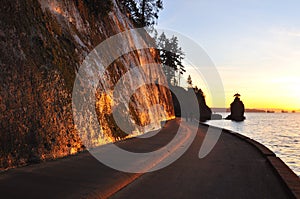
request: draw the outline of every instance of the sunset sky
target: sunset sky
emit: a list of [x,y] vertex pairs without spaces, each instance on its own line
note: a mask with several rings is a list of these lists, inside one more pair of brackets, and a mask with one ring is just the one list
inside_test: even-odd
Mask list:
[[[275,108],[293,110],[300,110],[300,14],[299,9],[300,5],[300,1],[294,0],[281,1],[277,0],[230,0],[226,1],[220,0],[188,0],[184,1],[174,0],[164,0],[164,9],[160,14],[160,18],[158,22],[158,28],[167,29],[171,29],[189,37],[199,44],[206,52],[213,61],[222,79],[226,98],[226,106],[228,107],[233,98],[232,96],[238,91],[241,95],[241,99],[244,101],[246,108]],[[203,88],[207,95],[207,101],[210,106],[221,106],[221,104],[211,104],[211,97],[207,88],[200,80],[201,78],[194,73],[193,70],[189,70],[186,75],[190,73],[195,84]]]

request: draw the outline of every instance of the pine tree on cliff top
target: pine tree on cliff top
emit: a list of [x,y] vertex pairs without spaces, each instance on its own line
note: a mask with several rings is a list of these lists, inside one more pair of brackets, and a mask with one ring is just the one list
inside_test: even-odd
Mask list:
[[141,27],[149,26],[153,26],[158,18],[158,15],[159,11],[163,9],[163,5],[162,0],[121,0],[121,2],[126,8],[128,12],[130,18],[135,22],[136,26]]
[[162,33],[157,39],[156,37],[157,42],[157,46],[159,50],[160,58],[163,65],[163,70],[166,76],[168,83],[170,83],[174,85],[176,85],[180,83],[180,76],[186,71],[182,63],[183,57],[184,59],[184,54],[180,46],[179,47],[178,39],[176,36],[172,36],[170,39],[166,37],[165,33]]

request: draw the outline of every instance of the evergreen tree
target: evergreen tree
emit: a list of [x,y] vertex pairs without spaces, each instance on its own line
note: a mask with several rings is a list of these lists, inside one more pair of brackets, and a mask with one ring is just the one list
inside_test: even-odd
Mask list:
[[141,15],[139,23],[142,27],[147,26],[153,26],[158,18],[158,14],[161,9],[163,9],[163,5],[162,0],[140,0],[140,8]]
[[192,85],[192,80],[190,74],[187,79],[188,87],[190,88],[194,87]]
[[163,9],[163,4],[162,0],[121,0],[121,2],[126,8],[128,12],[129,16],[135,23],[137,27],[153,26],[158,18],[158,15],[159,11]]
[[164,65],[163,68],[165,74],[168,82],[174,85],[176,85],[180,84],[180,76],[186,71],[183,65],[182,66],[182,61],[184,57],[184,54],[181,48],[178,43],[178,39],[176,36],[172,36],[172,38],[168,39],[165,34],[166,33],[162,33],[157,39],[157,46],[160,52],[159,52],[162,64]]

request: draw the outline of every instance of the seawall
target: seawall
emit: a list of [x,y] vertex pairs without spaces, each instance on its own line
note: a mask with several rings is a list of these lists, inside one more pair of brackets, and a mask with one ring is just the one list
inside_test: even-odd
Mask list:
[[[186,152],[172,164],[160,170],[148,173],[140,174],[125,173],[110,168],[99,162],[88,153],[84,153],[71,157],[7,171],[0,174],[0,191],[3,197],[12,198],[18,198],[22,197],[31,198],[105,198],[109,196],[113,198],[226,198],[279,198],[298,198],[297,191],[299,184],[295,179],[293,188],[287,181],[292,179],[293,172],[283,167],[283,171],[290,175],[289,179],[283,179],[277,172],[279,167],[271,164],[273,155],[268,149],[257,143],[253,143],[244,137],[223,129],[219,140],[211,152],[203,159],[198,159],[198,153],[208,129],[208,125],[202,125],[198,127],[198,123],[192,123],[182,122],[187,131],[197,130],[197,134],[194,140]],[[116,143],[119,147],[137,153],[157,150],[164,146],[172,140],[177,131],[179,123],[173,120],[169,122],[161,132],[150,138],[145,139],[133,138]],[[27,191],[34,187],[35,191]],[[214,129],[220,131],[219,127]]]
[[215,128],[221,130],[226,133],[233,135],[239,139],[240,139],[251,145],[263,155],[268,162],[272,167],[274,171],[282,181],[283,183],[286,187],[291,193],[291,197],[300,198],[300,178],[272,151],[269,148],[262,144],[248,137],[236,132],[229,130],[209,125],[204,123],[199,123],[202,125],[206,126],[210,128]]

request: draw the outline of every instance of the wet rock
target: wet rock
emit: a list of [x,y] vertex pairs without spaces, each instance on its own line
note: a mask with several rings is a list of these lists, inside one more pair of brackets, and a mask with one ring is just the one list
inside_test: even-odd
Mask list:
[[[86,5],[89,1],[45,0],[13,0],[2,2],[0,9],[1,14],[0,49],[1,58],[0,67],[0,169],[16,166],[22,164],[66,156],[84,150],[85,144],[74,126],[72,104],[72,91],[76,73],[86,55],[95,47],[104,40],[133,26],[120,11],[116,2],[112,0],[114,4],[110,14],[100,18],[89,13]],[[149,51],[145,50],[122,56],[117,63],[112,64],[112,69],[108,74],[106,83],[109,87],[101,87],[111,91],[111,87],[128,71],[130,66],[140,66],[144,63],[155,63],[155,58]],[[120,135],[113,132],[115,128],[105,120],[104,113],[111,114],[108,101],[106,101],[107,109],[97,107],[100,113],[98,119],[105,128],[104,133],[92,131],[93,124],[86,131],[92,133],[86,137],[90,140],[91,146],[96,146],[102,143],[98,141],[106,137],[108,142],[114,140],[110,135]],[[141,92],[145,94],[146,103],[133,98],[134,101],[148,106],[157,102],[155,96],[160,95],[160,102],[171,117],[173,114],[173,108],[171,104],[171,97],[169,91],[158,92],[158,88],[151,89],[147,88],[142,88]],[[150,114],[134,114],[140,124],[147,125],[152,119]],[[159,68],[145,68],[145,72],[152,75],[154,80],[161,76],[162,72]],[[90,118],[82,118],[82,123],[90,122]],[[137,109],[137,104],[133,103],[133,109]],[[89,105],[82,104],[83,109]],[[16,151],[18,155],[10,155]],[[77,6],[74,2],[78,2]]]

